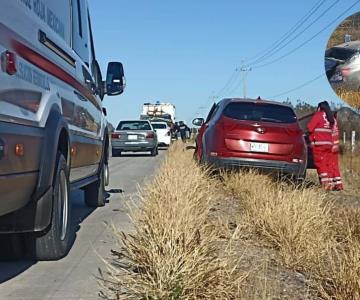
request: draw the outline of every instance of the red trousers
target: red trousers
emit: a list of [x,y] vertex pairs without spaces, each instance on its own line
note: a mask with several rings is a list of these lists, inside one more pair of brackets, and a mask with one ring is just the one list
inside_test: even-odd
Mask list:
[[332,170],[333,166],[332,159],[333,155],[331,149],[332,151],[332,146],[322,145],[320,146],[313,146],[312,148],[314,164],[316,168],[319,177],[320,183],[323,187],[324,189],[328,190],[332,190],[333,188],[333,183]]
[[343,185],[340,171],[339,164],[339,152],[333,150],[331,154],[330,165],[331,163],[331,171],[330,175],[333,179],[334,187],[334,189],[339,190],[343,190]]

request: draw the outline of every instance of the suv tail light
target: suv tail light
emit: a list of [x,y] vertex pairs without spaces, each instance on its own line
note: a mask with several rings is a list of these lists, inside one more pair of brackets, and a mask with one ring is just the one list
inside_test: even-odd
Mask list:
[[146,136],[147,139],[154,139],[155,136],[154,133],[148,133]]
[[2,53],[1,58],[1,63],[3,71],[5,71],[7,74],[12,75],[16,74],[17,70],[16,65],[16,54],[12,52],[8,51],[6,51]]
[[114,139],[118,139],[122,136],[120,134],[116,133],[112,133],[111,137]]

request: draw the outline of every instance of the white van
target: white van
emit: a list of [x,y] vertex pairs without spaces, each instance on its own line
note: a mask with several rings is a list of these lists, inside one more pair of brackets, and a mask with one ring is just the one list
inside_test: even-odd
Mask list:
[[23,233],[27,252],[34,258],[44,260],[58,259],[66,255],[69,250],[71,237],[70,229],[70,213],[71,209],[69,189],[84,188],[86,204],[92,207],[105,205],[105,184],[108,180],[108,170],[109,136],[102,103],[104,95],[117,95],[122,93],[125,85],[122,63],[114,62],[108,64],[107,81],[103,82],[96,56],[87,0],[60,1],[56,0],[0,0],[0,55],[1,59],[0,78],[0,233]]

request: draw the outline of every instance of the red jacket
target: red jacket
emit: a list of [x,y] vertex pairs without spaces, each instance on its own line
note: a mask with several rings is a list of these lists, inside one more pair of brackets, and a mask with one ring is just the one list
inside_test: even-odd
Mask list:
[[309,123],[308,122],[307,128],[310,134],[309,138],[312,146],[327,146],[331,147],[333,144],[332,130],[329,122],[326,117],[326,113],[322,111],[317,111],[313,116]]
[[339,132],[338,123],[336,119],[335,118],[335,122],[333,126],[332,127],[332,140],[333,144],[332,148],[332,152],[337,153],[335,152],[339,152],[340,137]]

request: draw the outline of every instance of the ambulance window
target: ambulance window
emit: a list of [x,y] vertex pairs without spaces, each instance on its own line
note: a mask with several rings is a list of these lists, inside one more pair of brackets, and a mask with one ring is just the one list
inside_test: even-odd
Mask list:
[[90,38],[90,46],[91,54],[90,52],[91,58],[91,69],[92,75],[94,79],[96,87],[100,87],[102,83],[102,77],[101,73],[100,68],[97,61],[96,62],[95,49],[93,39],[93,35],[92,31],[91,20],[90,15],[88,10],[88,22]]
[[91,61],[94,61],[96,59],[95,56],[95,49],[93,40],[93,36],[91,22],[90,15],[88,11],[88,22],[89,26],[90,40],[91,59]]
[[82,36],[82,27],[81,12],[80,0],[77,0],[77,6],[78,20],[79,34],[81,38]]
[[72,35],[73,37],[73,49],[79,56],[86,65],[89,66],[90,58],[89,36],[89,32],[87,15],[87,11],[86,0],[78,0],[72,1],[73,9],[72,8],[73,15],[73,27],[72,25],[73,31]]

